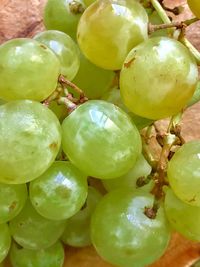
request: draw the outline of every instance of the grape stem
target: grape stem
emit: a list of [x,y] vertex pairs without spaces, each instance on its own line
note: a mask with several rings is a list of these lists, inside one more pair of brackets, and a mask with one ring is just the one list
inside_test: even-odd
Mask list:
[[60,97],[57,99],[57,103],[60,104],[64,104],[67,108],[67,110],[69,114],[77,108],[77,105],[71,101],[66,97]]

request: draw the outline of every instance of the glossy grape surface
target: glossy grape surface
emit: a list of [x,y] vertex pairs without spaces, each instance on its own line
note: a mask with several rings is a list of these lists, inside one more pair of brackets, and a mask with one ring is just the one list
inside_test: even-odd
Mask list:
[[120,87],[123,100],[129,110],[140,116],[152,119],[159,119],[174,115],[180,111],[187,103],[194,93],[198,79],[198,71],[196,63],[186,47],[176,40],[165,37],[155,37],[149,39],[132,50],[128,55],[123,66],[120,77]]
[[0,263],[4,260],[7,255],[10,248],[11,241],[11,237],[9,231],[8,225],[5,223],[1,224],[0,225]]
[[187,2],[191,10],[196,17],[200,18],[200,1],[198,0],[187,0]]
[[109,193],[100,201],[92,217],[91,226],[91,236],[92,242],[100,256],[107,261],[116,266],[125,267],[143,267],[153,262],[163,254],[167,246],[170,236],[170,231],[166,221],[164,211],[162,207],[159,208],[155,219],[148,218],[144,213],[146,207],[152,207],[153,203],[153,195],[146,193],[140,190],[133,192],[129,190],[116,190]]
[[4,183],[16,184],[25,183],[41,175],[53,162],[59,150],[61,139],[61,131],[59,122],[55,115],[47,108],[41,104],[33,101],[25,100],[18,100],[0,106],[0,163],[0,181]]
[[60,63],[55,54],[47,47],[34,40],[26,38],[19,38],[17,39],[13,39],[5,43],[0,46],[0,81],[1,79],[0,88],[0,98],[6,100],[29,99],[39,101],[46,99],[55,89],[57,85],[57,82],[60,71]]
[[97,1],[88,7],[81,17],[79,23],[77,31],[77,39],[82,52],[91,62],[100,67],[113,70],[121,69],[123,63],[129,51],[135,46],[147,39],[147,29],[148,17],[143,7],[135,1],[129,0],[126,1],[122,0],[105,0],[103,1]]
[[89,175],[97,178],[108,179],[118,177],[126,173],[133,165],[141,151],[141,141],[139,133],[136,127],[132,123],[128,115],[123,111],[114,105],[101,100],[91,100],[80,106],[74,111],[63,121],[62,128],[62,146],[64,151],[77,168]]
[[15,217],[21,210],[25,204],[27,197],[27,189],[26,184],[18,185],[9,185],[0,183],[0,223],[2,223],[7,222]]
[[85,202],[87,195],[87,177],[76,168],[72,163],[68,162],[57,161],[53,163],[51,167],[44,173],[39,177],[30,183],[30,187],[29,189],[31,202],[39,214],[49,219],[56,220],[63,220],[68,218],[72,216],[79,211]]

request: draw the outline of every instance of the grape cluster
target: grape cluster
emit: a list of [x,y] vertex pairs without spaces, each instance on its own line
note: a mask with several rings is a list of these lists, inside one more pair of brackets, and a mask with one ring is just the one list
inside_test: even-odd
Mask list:
[[[173,229],[191,240],[200,241],[200,139],[185,144],[180,132],[179,121],[183,110],[200,100],[200,90],[197,51],[186,44],[183,30],[173,28],[171,24],[154,27],[159,30],[152,33],[148,23],[161,24],[167,18],[163,8],[158,1],[120,0],[63,0],[59,1],[48,0],[44,12],[44,23],[47,29],[33,38],[20,38],[9,40],[0,46],[0,242],[0,264],[4,265],[4,259],[8,256],[13,267],[62,267],[64,262],[64,244],[76,247],[93,245],[102,258],[115,266],[124,267],[144,267],[154,262],[162,256],[168,245]],[[158,161],[152,156],[149,137],[153,127],[157,133],[157,144],[161,151]],[[155,120],[172,117],[167,133],[163,136],[159,134],[155,124]],[[200,17],[200,0],[190,1],[188,3],[195,16]],[[99,180],[103,191],[98,187]]]

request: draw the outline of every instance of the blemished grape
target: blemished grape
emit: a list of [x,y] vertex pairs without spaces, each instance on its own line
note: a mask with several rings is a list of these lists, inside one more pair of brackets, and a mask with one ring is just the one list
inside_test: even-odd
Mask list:
[[29,191],[32,204],[39,214],[49,219],[54,220],[63,220],[68,218],[72,216],[79,211],[85,202],[87,195],[87,179],[86,175],[80,172],[72,163],[68,162],[57,161],[53,163],[51,167],[44,173],[39,177],[30,183]]
[[77,86],[83,90],[86,96],[90,99],[96,99],[101,97],[108,90],[111,85],[114,78],[114,72],[109,70],[105,70],[96,66],[84,57],[82,53],[81,52],[80,61],[80,67],[76,76],[73,81]]
[[153,206],[154,198],[150,193],[146,193],[141,190],[133,192],[129,189],[120,189],[108,193],[98,204],[92,216],[91,225],[91,238],[94,246],[101,257],[115,266],[126,267],[144,267],[158,259],[165,251],[170,238],[170,231],[165,217],[164,210],[162,206],[157,210],[156,218],[151,219],[144,213],[146,208],[150,208]]
[[94,188],[90,186],[88,188],[88,196],[85,204],[81,210],[76,214],[72,217],[67,220],[67,222],[65,230],[61,238],[64,243],[71,246],[78,247],[82,247],[91,245],[90,230],[90,226],[91,216],[94,211],[95,207],[102,197],[102,195]]
[[10,252],[10,260],[12,264],[12,267],[62,267],[64,262],[64,249],[61,243],[59,242],[58,242],[52,246],[46,249],[36,250],[31,250],[24,248],[13,242]]
[[5,223],[1,224],[0,225],[0,263],[4,260],[8,253],[10,248],[11,242],[11,237],[9,231],[8,225]]
[[142,5],[135,1],[129,0],[125,1],[121,0],[105,0],[103,1],[96,1],[86,9],[80,19],[77,31],[77,39],[82,52],[91,62],[98,66],[106,69],[115,70],[121,69],[123,63],[129,51],[137,45],[147,39],[147,29],[148,17]]
[[7,100],[29,99],[31,100],[42,101],[45,99],[56,89],[58,77],[60,73],[60,62],[56,56],[49,48],[35,40],[30,39],[26,38],[18,38],[6,42],[0,46],[0,81],[1,79],[0,88],[0,98]]
[[48,30],[50,31],[45,31],[38,34],[33,38],[36,40],[44,44],[54,52],[57,56],[61,64],[61,68],[60,73],[64,76],[69,80],[71,81],[76,75],[78,71],[80,65],[79,54],[79,50],[76,44],[71,38],[71,37],[66,34],[62,32],[53,30]]
[[190,205],[199,206],[200,208],[200,141],[198,140],[196,141],[192,141],[185,144],[175,153],[173,157],[170,161],[168,165],[168,169],[167,174],[171,188],[177,196],[179,198],[183,201]]
[[75,166],[90,176],[103,179],[116,178],[128,172],[128,171],[133,165],[141,151],[141,139],[138,130],[132,123],[128,115],[124,111],[112,104],[99,100],[91,100],[80,106],[67,117],[64,119],[62,126],[62,146],[65,153]]
[[44,249],[49,247],[56,243],[62,234],[65,228],[66,221],[55,221],[47,219],[38,214],[31,204],[30,200],[27,200],[26,204],[20,213],[12,220],[11,220],[9,225],[11,234],[14,240],[20,245],[25,248],[38,250],[39,249]]
[[0,223],[4,223],[7,222],[17,216],[25,204],[27,197],[27,188],[25,184],[19,185],[9,185],[0,183]]
[[60,147],[61,139],[61,129],[60,124],[56,116],[46,107],[39,103],[28,100],[19,100],[15,101],[12,101],[0,106],[0,163],[0,182],[10,184],[16,184],[25,183],[34,179],[39,176],[52,164],[56,157]]
[[198,79],[198,69],[195,61],[186,47],[176,40],[165,37],[155,37],[149,39],[132,50],[128,55],[123,65],[120,77],[120,86],[122,98],[126,106],[134,113],[140,116],[152,119],[159,119],[174,115],[180,111],[187,103],[194,93]]
[[200,1],[198,0],[187,0],[187,2],[191,10],[196,17],[200,18]]
[[165,198],[165,210],[167,218],[174,230],[175,230],[180,233],[188,239],[191,240],[200,242],[200,207],[197,207],[189,205],[183,202],[179,199],[176,196],[171,189],[168,189]]
[[43,16],[45,26],[47,30],[58,30],[66,33],[71,36],[74,40],[76,40],[76,36],[77,26],[80,18],[83,12],[84,12],[85,6],[82,0],[48,0],[44,10],[44,18]]
[[[136,163],[135,163],[130,171],[126,174],[120,177],[113,179],[106,180],[102,180],[104,186],[107,191],[111,191],[119,188],[124,187],[132,188],[132,190],[136,189],[138,187],[137,185],[137,181],[139,177],[144,177],[148,176],[151,172],[151,167],[145,159],[143,155],[141,153],[137,159]],[[153,183],[149,183],[149,184],[144,186],[145,188],[145,190],[150,191],[152,188]]]

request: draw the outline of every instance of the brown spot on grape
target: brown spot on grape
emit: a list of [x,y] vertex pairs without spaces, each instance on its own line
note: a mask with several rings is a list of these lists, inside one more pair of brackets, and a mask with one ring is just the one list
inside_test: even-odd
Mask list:
[[126,68],[130,68],[131,64],[135,61],[136,58],[135,57],[133,58],[129,61],[125,63],[124,64],[125,69]]
[[9,206],[9,210],[10,212],[16,208],[17,204],[17,202],[15,201]]
[[49,147],[49,148],[53,150],[57,149],[58,144],[54,142],[50,144]]
[[41,44],[40,43],[40,47],[44,49],[48,49],[47,48],[45,45]]

